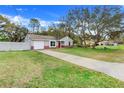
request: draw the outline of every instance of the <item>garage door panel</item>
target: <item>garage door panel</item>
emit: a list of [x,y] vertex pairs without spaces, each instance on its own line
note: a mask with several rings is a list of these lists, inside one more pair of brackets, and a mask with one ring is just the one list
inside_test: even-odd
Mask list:
[[44,49],[44,42],[42,41],[34,41],[33,43],[34,49]]

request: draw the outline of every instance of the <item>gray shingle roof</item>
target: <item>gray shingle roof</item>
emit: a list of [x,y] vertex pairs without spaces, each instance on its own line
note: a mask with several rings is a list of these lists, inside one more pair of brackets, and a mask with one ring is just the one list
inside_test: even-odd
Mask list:
[[57,39],[53,36],[49,36],[41,35],[29,34],[28,35],[31,40],[55,40]]

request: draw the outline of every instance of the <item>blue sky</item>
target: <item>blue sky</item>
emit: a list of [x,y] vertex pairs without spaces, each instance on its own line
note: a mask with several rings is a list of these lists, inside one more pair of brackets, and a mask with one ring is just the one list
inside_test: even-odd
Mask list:
[[39,20],[41,24],[41,26],[48,27],[48,25],[50,25],[52,23],[58,23],[60,18],[64,16],[65,16],[65,14],[69,11],[67,10],[72,9],[78,7],[89,7],[87,6],[70,5],[5,5],[7,6],[3,5],[0,5],[0,14],[10,19],[10,21],[14,22],[15,23],[24,24],[22,25],[28,27],[29,25],[28,26],[30,18],[35,18],[39,19]]
[[12,5],[14,6],[10,5],[0,5],[0,14],[1,14],[7,17],[13,22],[18,23],[22,23],[24,27],[25,26],[28,27],[29,22],[30,18],[35,18],[39,19],[39,20],[41,24],[41,26],[42,26],[46,27],[52,23],[58,23],[60,18],[64,16],[65,16],[65,15],[68,11],[70,9],[81,7],[88,7],[92,8],[94,6],[87,6],[81,5],[83,6],[79,5],[81,6],[77,5],[38,5],[40,6],[36,5],[14,5],[16,6]]
[[[26,18],[40,18],[41,20],[52,21],[57,21],[60,17],[65,15],[65,12],[66,14],[68,10],[76,7],[83,7],[81,6],[72,5],[74,6],[67,5],[69,6],[63,5],[65,6],[59,5],[38,5],[40,6],[36,5],[17,5],[15,6],[0,6],[0,13],[9,15],[14,16],[16,16],[17,14],[18,12],[18,15],[19,15]],[[16,12],[17,10],[17,13]]]

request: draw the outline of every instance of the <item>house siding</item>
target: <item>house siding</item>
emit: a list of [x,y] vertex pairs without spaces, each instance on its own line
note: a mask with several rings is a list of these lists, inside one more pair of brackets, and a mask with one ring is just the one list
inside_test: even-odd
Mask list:
[[[49,48],[54,48],[58,47],[58,41],[54,40],[49,40]],[[55,41],[55,47],[51,47],[50,44],[51,41]]]
[[[74,46],[73,45],[73,40],[67,36],[59,40],[60,41],[64,41],[64,44],[61,45],[60,43],[60,47],[59,46],[58,40],[57,40],[54,38],[49,38],[43,39],[45,38],[41,39],[43,38],[38,39],[32,38],[31,39],[30,35],[27,35],[25,39],[25,42],[30,42],[31,43],[31,47],[30,45],[31,49],[35,49],[33,47],[33,41],[43,41],[44,43],[44,49],[53,48],[58,48],[63,47],[67,47]],[[56,47],[51,47],[50,45],[50,41],[56,41],[55,46]],[[69,42],[70,42],[70,46],[69,46]],[[37,36],[37,38],[38,38],[38,37]]]
[[58,41],[56,41],[56,48],[59,48],[58,43]]
[[44,40],[46,41],[44,41],[44,46],[49,46],[49,41]]
[[50,41],[46,40],[44,42],[44,48],[47,49],[49,48],[49,42]]
[[73,46],[73,40],[71,39],[67,36],[68,37],[65,37],[59,40],[64,41],[64,44],[62,44],[62,47],[66,47],[69,46],[69,42],[70,42],[70,46]]

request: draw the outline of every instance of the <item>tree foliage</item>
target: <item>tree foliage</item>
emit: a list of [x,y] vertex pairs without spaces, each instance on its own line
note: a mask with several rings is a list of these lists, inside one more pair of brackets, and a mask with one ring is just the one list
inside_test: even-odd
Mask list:
[[32,32],[38,32],[40,28],[40,21],[38,19],[33,18],[31,19],[30,20],[29,26],[32,28]]
[[1,15],[0,16],[0,40],[3,41],[19,42],[20,42],[24,40],[26,35],[27,35],[28,31],[29,30],[24,27],[22,27],[13,23],[12,23],[6,18]]
[[109,39],[111,34],[110,34],[111,32],[122,31],[124,26],[122,22],[123,22],[124,18],[123,11],[121,11],[121,7],[119,6],[95,6],[95,7],[91,9],[92,8],[77,8],[70,10],[69,11],[62,22],[63,25],[62,26],[64,30],[70,33],[71,31],[75,35],[79,37],[80,45],[84,47],[87,47],[87,41],[95,47],[97,44],[97,43],[106,39]]

